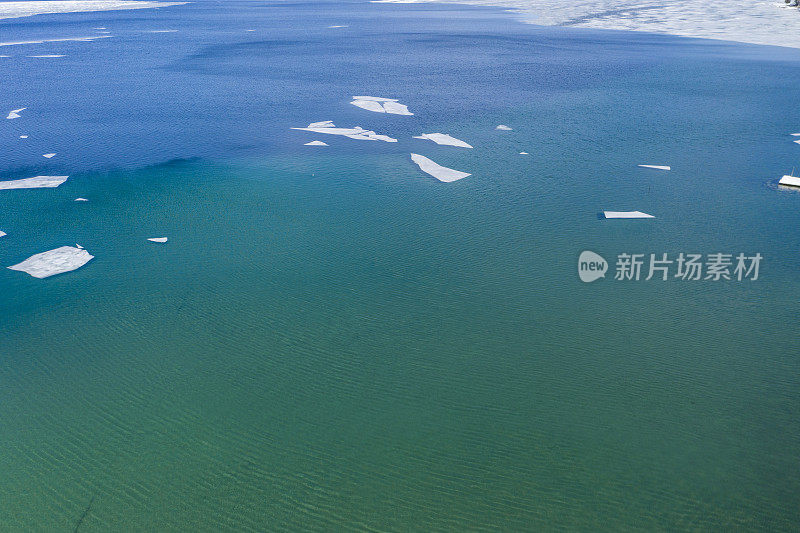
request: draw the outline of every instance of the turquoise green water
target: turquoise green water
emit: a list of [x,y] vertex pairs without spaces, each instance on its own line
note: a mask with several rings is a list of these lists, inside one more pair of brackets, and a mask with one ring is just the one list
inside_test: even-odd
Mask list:
[[[432,7],[413,13],[353,5],[290,5],[255,19],[289,34],[316,12],[313,24],[361,23],[360,36],[329,40],[314,34],[231,38],[229,8],[199,2],[201,10],[163,24],[182,29],[158,51],[122,62],[114,76],[100,78],[71,62],[30,72],[15,63],[14,98],[33,102],[29,123],[3,124],[2,139],[10,148],[3,175],[70,171],[70,180],[57,190],[7,191],[0,198],[3,266],[56,246],[81,243],[97,258],[78,271],[40,281],[8,270],[0,278],[0,531],[107,531],[444,530],[794,530],[800,520],[800,411],[796,323],[800,285],[800,193],[778,189],[774,183],[798,158],[787,133],[797,130],[797,58],[790,52],[662,37],[519,27],[497,13]],[[757,282],[579,282],[577,256],[588,248],[612,260],[619,253],[762,253],[764,262]],[[288,129],[328,118],[342,125],[360,124],[400,138],[397,145],[324,138],[330,148],[302,147],[315,136]],[[346,103],[350,94],[391,91],[418,114],[414,117],[373,116]],[[450,185],[419,174],[407,157],[412,150],[474,175]],[[62,124],[59,158],[43,163],[19,145],[15,128],[28,127],[48,149]],[[122,33],[84,60],[112,68],[117,54],[138,52],[139,41]],[[470,151],[427,144],[409,137],[434,130],[452,134],[476,146]],[[655,221],[603,221],[596,214],[603,209],[640,209],[658,216]],[[51,88],[28,87],[20,80],[37,74],[61,79],[63,101],[53,101]],[[137,25],[145,15],[113,14],[111,23]],[[636,169],[637,163],[672,164],[669,174]],[[114,109],[82,119],[101,101]],[[511,124],[513,132],[494,132],[498,123]],[[144,240],[168,235],[165,246]],[[95,100],[78,97],[90,85]]]

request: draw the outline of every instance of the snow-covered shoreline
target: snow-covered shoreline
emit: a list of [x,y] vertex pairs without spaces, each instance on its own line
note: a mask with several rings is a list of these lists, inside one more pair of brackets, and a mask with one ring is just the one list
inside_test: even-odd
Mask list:
[[44,0],[42,1],[0,1],[0,19],[16,18],[44,14],[68,13],[136,9],[144,9],[165,7],[185,4],[189,2],[169,2],[137,0]]
[[636,31],[700,38],[734,41],[745,43],[800,48],[800,10],[795,7],[789,7],[781,0],[742,0],[735,2],[720,2],[709,0],[612,0],[574,0],[567,2],[560,0],[371,0],[375,3],[422,3],[433,2],[507,8],[521,15],[524,22],[548,26],[563,26],[602,29]]

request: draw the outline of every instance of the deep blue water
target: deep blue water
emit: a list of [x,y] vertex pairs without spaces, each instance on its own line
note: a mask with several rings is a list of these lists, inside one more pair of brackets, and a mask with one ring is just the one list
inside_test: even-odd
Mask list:
[[[665,36],[520,25],[508,12],[467,7],[336,2],[271,4],[203,1],[166,9],[38,16],[0,21],[0,42],[91,35],[95,26],[108,27],[108,40],[1,47],[0,112],[26,106],[21,119],[0,122],[0,178],[69,173],[69,182],[57,189],[0,191],[0,265],[8,266],[40,251],[80,242],[97,258],[77,271],[42,281],[5,269],[0,278],[0,530],[71,529],[94,497],[80,530],[287,530],[794,529],[798,522],[800,356],[795,329],[800,289],[800,193],[777,188],[777,179],[800,165],[800,149],[787,134],[800,131],[799,51]],[[765,259],[757,282],[619,282],[608,279],[584,286],[576,275],[577,254],[589,248],[613,260],[617,253],[761,253]],[[398,137],[399,143],[363,142],[290,130],[322,119]],[[416,114],[412,117],[373,114],[347,104],[357,93],[398,98]],[[421,174],[407,157],[413,151],[474,175],[450,185]],[[411,139],[431,131],[449,133],[475,146],[471,151]],[[652,221],[603,221],[596,214],[604,210],[642,210],[658,217]],[[670,164],[669,173],[637,169],[639,163]],[[302,146],[315,138],[329,142],[327,149]],[[164,235],[171,241],[163,247],[144,239]],[[60,59],[27,58],[36,54],[66,54]]]

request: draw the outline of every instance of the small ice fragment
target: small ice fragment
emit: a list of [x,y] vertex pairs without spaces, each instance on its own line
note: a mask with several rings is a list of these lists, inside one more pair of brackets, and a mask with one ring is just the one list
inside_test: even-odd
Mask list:
[[19,138],[22,139],[27,139],[28,137],[28,135],[20,135]]
[[80,197],[73,200],[76,202],[88,202],[88,199]]
[[344,25],[332,25],[327,27],[331,29],[342,28],[346,28],[350,26]]
[[23,107],[15,110],[10,111],[10,112],[6,118],[9,120],[18,118],[22,115],[18,114],[28,108]]
[[795,140],[797,141],[792,141],[795,143],[800,144],[800,140]]
[[50,276],[75,270],[81,267],[95,257],[82,248],[64,246],[56,249],[34,255],[23,261],[15,265],[7,267],[12,270],[25,272],[36,278],[45,278]]
[[7,235],[8,234],[2,231],[0,231],[0,237],[3,237]]
[[322,141],[316,141],[316,140],[303,144],[306,146],[328,146],[328,144]]
[[421,155],[412,153],[411,158],[420,168],[424,172],[443,182],[453,182],[472,175],[471,174],[444,167],[438,164],[426,157]]
[[79,244],[75,243],[77,244],[75,245],[77,248],[82,250],[83,249],[85,248]]
[[43,154],[43,157],[50,159],[56,155],[56,153],[50,153],[46,154]]
[[174,33],[179,31],[176,29],[165,29],[163,30],[151,30],[145,32],[147,33]]
[[443,133],[432,133],[430,134],[423,134],[419,136],[415,136],[415,139],[430,140],[440,145],[445,145],[468,148],[473,148],[472,146],[465,142]]
[[496,127],[496,130],[509,131],[513,130],[512,129],[511,127],[504,125],[501,124]]
[[68,176],[36,176],[34,177],[16,180],[4,181],[0,181],[0,190],[13,189],[42,188],[52,188],[57,187],[63,183],[68,179]]
[[793,134],[789,134],[792,136],[800,136],[800,133],[791,133]]
[[96,27],[92,29],[99,30],[105,30],[108,28],[104,27]]
[[359,127],[351,128],[339,128],[334,125],[332,121],[312,122],[308,127],[302,128],[294,127],[290,129],[335,135],[340,135],[359,140],[381,140],[387,142],[396,142],[398,140],[385,135],[376,134],[376,132]]
[[26,57],[33,58],[61,58],[65,57],[65,55],[51,54],[48,54],[44,55],[31,55]]
[[160,237],[158,238],[148,238],[147,240],[152,242],[159,243],[165,243],[169,240],[168,239],[167,237]]
[[654,165],[644,164],[640,164],[639,167],[653,169],[670,171],[672,167],[668,166]]
[[527,152],[523,152],[525,151],[521,152],[520,151],[519,155],[529,155],[529,153]]
[[654,216],[638,211],[621,212],[615,211],[603,211],[605,219],[627,219],[650,218],[655,218]]
[[796,187],[800,187],[800,177],[797,177],[789,175],[785,175],[780,179],[779,184],[784,185]]

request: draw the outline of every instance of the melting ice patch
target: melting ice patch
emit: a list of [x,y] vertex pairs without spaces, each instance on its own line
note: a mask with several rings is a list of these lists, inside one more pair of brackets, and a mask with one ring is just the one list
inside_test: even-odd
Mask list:
[[419,136],[415,136],[415,139],[430,140],[440,145],[445,145],[468,148],[474,148],[464,141],[455,138],[449,135],[441,133],[432,133],[430,134],[423,134]]
[[51,188],[58,187],[68,179],[68,176],[36,176],[34,177],[16,180],[4,181],[0,181],[0,190],[38,188]]
[[501,125],[503,124],[499,125],[495,128],[496,130],[507,131],[511,131],[512,129],[512,128],[506,125]]
[[99,39],[108,38],[113,37],[110,35],[103,35],[99,36],[74,37],[66,38],[57,38],[36,40],[24,41],[18,41],[0,42],[0,46],[11,46],[33,44],[40,44],[54,42],[90,42]]
[[469,176],[472,174],[459,171],[442,166],[436,163],[427,157],[417,154],[412,153],[411,156],[412,161],[417,164],[422,171],[443,182],[453,182]]
[[166,237],[157,237],[155,238],[148,238],[147,240],[151,242],[160,243],[164,243],[168,242],[168,238]]
[[36,278],[43,278],[75,270],[83,266],[95,257],[89,254],[86,250],[80,247],[63,246],[63,247],[33,255],[20,263],[8,267],[9,269],[24,272]]
[[639,167],[644,168],[654,169],[661,170],[670,171],[672,167],[668,166],[656,165],[644,164],[640,164]]
[[342,128],[336,127],[332,121],[323,121],[309,124],[309,126],[304,128],[292,128],[290,129],[335,135],[339,135],[358,140],[379,140],[387,142],[396,142],[398,140],[385,135],[376,134],[376,132],[359,127],[351,128]]
[[329,146],[328,144],[322,141],[315,140],[304,144],[306,146]]
[[399,103],[397,99],[393,99],[380,97],[366,96],[353,96],[353,101],[350,102],[351,104],[366,110],[382,113],[386,113],[402,115],[414,115],[409,111],[407,106]]
[[46,153],[48,154],[43,154],[43,157],[46,158],[50,159],[57,155],[56,153]]

